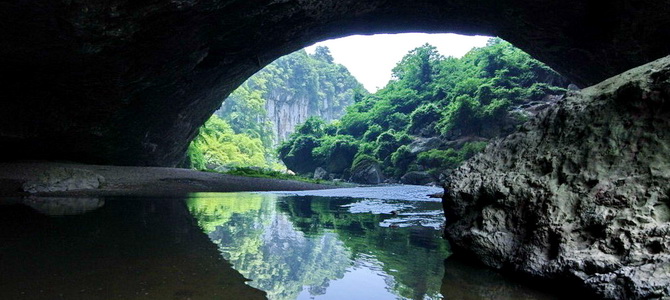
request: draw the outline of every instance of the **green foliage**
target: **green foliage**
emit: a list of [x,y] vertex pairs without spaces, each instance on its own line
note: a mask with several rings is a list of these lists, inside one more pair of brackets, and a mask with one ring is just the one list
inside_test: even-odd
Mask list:
[[255,138],[245,134],[236,134],[228,123],[216,116],[212,116],[200,130],[200,134],[192,141],[187,153],[191,163],[191,167],[203,170],[212,167],[223,166],[227,167],[244,166],[274,167],[274,165],[265,158],[270,155],[260,138]]
[[[201,128],[199,136],[192,142],[187,154],[187,166],[201,170],[223,166],[227,167],[250,166],[278,169],[282,169],[272,148],[279,143],[273,131],[266,109],[268,99],[309,99],[308,114],[324,113],[338,117],[344,114],[345,108],[356,101],[360,101],[367,93],[359,82],[341,65],[335,64],[328,48],[319,46],[313,55],[309,55],[303,50],[287,55],[270,64],[250,78],[226,98],[221,107],[209,121]],[[308,119],[298,130],[299,134],[313,136],[311,140],[302,139],[299,144],[281,145],[279,151],[290,159],[309,152],[319,144],[317,139],[325,135],[335,135],[339,128],[334,124],[326,124],[322,119]],[[313,165],[318,164],[307,156],[307,163]]]
[[465,160],[482,151],[486,146],[488,142],[467,142],[459,149],[449,148],[445,150],[433,149],[420,153],[417,157],[416,163],[434,175],[444,171],[456,168]]
[[[374,94],[358,98],[336,125],[337,130],[318,130],[316,125],[323,124],[312,119],[303,125],[310,128],[291,137],[291,144],[297,143],[305,136],[314,137],[313,143],[317,149],[310,154],[306,152],[295,163],[309,165],[309,173],[318,165],[333,169],[329,164],[329,159],[336,159],[337,170],[343,169],[345,159],[350,161],[351,170],[364,161],[379,161],[386,176],[398,177],[411,170],[427,170],[433,174],[457,167],[461,163],[485,147],[485,142],[467,142],[459,147],[452,146],[463,143],[459,141],[485,140],[509,133],[523,119],[509,112],[515,107],[531,101],[540,101],[548,95],[562,94],[568,82],[546,66],[503,40],[494,37],[485,47],[474,49],[460,59],[441,56],[432,45],[424,45],[411,51],[393,68],[393,78],[388,85]],[[420,142],[424,138],[439,139],[442,143],[434,146],[439,148],[417,153],[411,151],[409,144],[415,141]],[[286,147],[279,157],[288,157],[290,146]],[[334,158],[333,153],[341,152],[346,153]],[[327,60],[326,52],[319,54]]]
[[295,133],[299,135],[309,135],[318,138],[323,137],[326,126],[326,123],[321,119],[317,117],[310,117],[303,123],[297,126]]
[[[225,172],[225,174],[241,176],[249,177],[266,178],[292,180],[321,184],[326,183],[324,180],[317,180],[297,175],[287,174],[283,172],[271,169],[251,167],[237,167],[232,169]],[[336,184],[333,182],[328,182],[328,184]]]
[[360,153],[355,156],[351,166],[351,170],[356,170],[371,164],[374,163],[379,163],[379,162],[374,156],[367,154],[360,154]]
[[316,158],[321,166],[324,166],[324,169],[331,173],[341,174],[348,168],[349,168],[357,152],[358,152],[359,144],[353,137],[346,135],[339,135],[335,136],[326,136],[321,140],[321,144],[317,147],[313,149],[313,154]]
[[408,133],[412,134],[426,137],[433,136],[437,133],[435,129],[437,122],[441,119],[442,115],[441,111],[435,103],[427,103],[418,107],[411,113],[410,118],[410,124],[408,129]]
[[407,145],[401,145],[395,152],[391,154],[391,160],[393,167],[394,176],[399,177],[409,171],[410,165],[414,163],[417,157],[416,154],[412,153]]
[[314,135],[301,135],[293,135],[297,138],[293,139],[293,138],[283,143],[279,148],[279,154],[280,158],[286,165],[290,169],[299,173],[307,173],[312,172],[319,166],[320,162],[313,154],[313,150],[319,146],[320,146],[320,141]]

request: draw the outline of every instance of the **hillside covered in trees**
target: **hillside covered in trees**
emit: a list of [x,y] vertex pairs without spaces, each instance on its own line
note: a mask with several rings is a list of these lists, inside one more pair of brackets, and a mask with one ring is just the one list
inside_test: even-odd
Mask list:
[[386,179],[408,183],[421,184],[438,181],[442,175],[483,149],[489,139],[510,133],[534,111],[562,97],[569,83],[550,68],[501,39],[492,38],[485,47],[474,49],[461,58],[445,57],[439,54],[433,46],[427,44],[409,52],[393,69],[393,78],[387,86],[375,93],[358,98],[339,121],[328,122],[314,116],[296,128],[296,132],[278,148],[279,156],[289,169],[306,174],[316,173],[317,177],[341,178],[364,183],[378,183]]
[[251,166],[275,169],[286,169],[278,161],[275,149],[278,144],[288,138],[298,124],[304,122],[311,116],[316,116],[325,121],[331,121],[339,118],[345,114],[345,108],[368,93],[364,88],[348,71],[344,66],[335,63],[327,47],[317,47],[313,55],[301,50],[280,58],[251,77],[229,96],[222,105],[200,130],[199,134],[189,148],[187,165],[197,169],[214,169],[223,170],[232,167],[247,167]]

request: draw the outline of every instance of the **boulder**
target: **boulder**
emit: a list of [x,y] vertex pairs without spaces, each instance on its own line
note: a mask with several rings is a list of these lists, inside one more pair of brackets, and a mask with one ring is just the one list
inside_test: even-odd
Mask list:
[[351,171],[351,176],[350,181],[358,183],[367,184],[379,184],[383,182],[384,178],[381,167],[378,162],[372,161],[365,161],[356,165]]
[[314,172],[313,177],[313,179],[318,180],[320,180],[328,178],[328,172],[324,169],[321,167],[317,167]]
[[57,192],[79,190],[98,189],[105,181],[103,176],[88,170],[76,168],[55,167],[43,173],[37,180],[25,182],[22,187],[23,191],[30,193],[53,192]]
[[435,180],[427,172],[419,171],[412,171],[407,173],[400,178],[400,182],[404,184],[417,185],[426,185],[431,183]]
[[491,267],[511,270],[542,278],[559,278],[579,282],[590,291],[605,299],[642,299],[670,297],[670,171],[670,56],[626,72],[582,91],[571,91],[567,97],[522,126],[519,132],[491,143],[486,150],[456,169],[448,179],[443,202],[448,223],[444,232],[455,248],[464,249]]

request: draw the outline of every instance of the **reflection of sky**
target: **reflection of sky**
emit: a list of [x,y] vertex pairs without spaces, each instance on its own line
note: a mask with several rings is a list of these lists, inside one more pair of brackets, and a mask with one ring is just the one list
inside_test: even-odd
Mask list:
[[388,281],[393,279],[381,270],[381,263],[374,260],[374,258],[369,257],[355,261],[355,266],[349,268],[341,279],[331,281],[330,285],[327,289],[325,294],[316,296],[309,293],[309,288],[305,287],[299,295],[297,299],[342,300],[340,299],[354,300],[359,299],[363,300],[378,299],[395,299],[399,297],[390,291]]
[[442,200],[428,197],[429,194],[441,193],[445,190],[440,187],[409,185],[396,185],[394,186],[384,186],[364,187],[317,190],[282,192],[280,193],[301,196],[314,196],[337,197],[345,197],[371,199],[390,200],[421,201],[439,202]]

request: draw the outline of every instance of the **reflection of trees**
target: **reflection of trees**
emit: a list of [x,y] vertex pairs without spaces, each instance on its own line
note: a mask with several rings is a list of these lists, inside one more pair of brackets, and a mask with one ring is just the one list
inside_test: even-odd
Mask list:
[[393,290],[401,296],[414,299],[437,298],[440,289],[443,272],[443,260],[450,254],[447,243],[439,237],[439,232],[431,228],[420,227],[400,228],[384,228],[377,225],[388,216],[365,213],[351,214],[341,205],[351,203],[354,199],[346,198],[320,197],[285,197],[277,204],[281,211],[288,213],[290,219],[304,234],[317,235],[325,231],[334,231],[356,258],[362,255],[371,255],[383,264],[383,269],[389,274],[394,276]]
[[277,197],[276,195],[240,193],[223,195],[219,198],[195,198],[187,201],[189,209],[212,240],[218,244],[223,257],[231,262],[240,273],[253,280],[250,284],[267,292],[270,299],[295,299],[305,285],[312,296],[324,294],[331,280],[342,278],[346,270],[356,261],[373,260],[381,262],[385,273],[395,278],[386,281],[398,296],[415,299],[438,298],[443,274],[443,261],[449,254],[447,243],[439,237],[439,232],[431,228],[418,227],[400,228],[385,228],[378,226],[388,215],[364,213],[351,213],[342,205],[352,203],[354,199],[325,197]]
[[306,235],[300,231],[296,230],[286,215],[278,213],[275,207],[275,194],[242,194],[226,194],[216,198],[194,198],[187,201],[189,209],[198,220],[200,225],[213,241],[218,244],[223,257],[230,261],[241,274],[253,280],[250,284],[267,292],[270,299],[295,299],[305,285],[312,295],[324,294],[329,281],[343,277],[345,271],[351,264],[349,259],[350,253],[333,232],[323,231],[318,235]]

